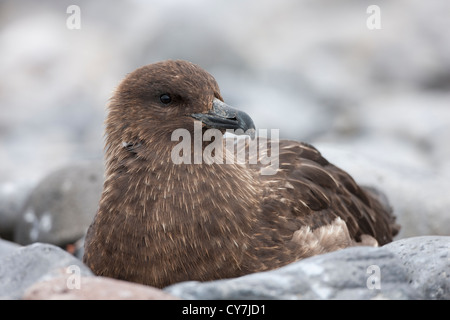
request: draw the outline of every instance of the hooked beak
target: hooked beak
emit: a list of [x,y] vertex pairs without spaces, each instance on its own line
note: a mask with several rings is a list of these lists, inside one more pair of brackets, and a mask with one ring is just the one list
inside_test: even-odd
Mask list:
[[[255,135],[255,126],[250,116],[246,113],[233,108],[229,106],[220,100],[214,97],[212,109],[211,109],[206,113],[201,113],[191,114],[192,117],[203,122],[207,127],[212,128],[216,128],[222,130],[231,129],[235,130],[240,129],[244,131],[243,134],[247,134],[253,139]],[[235,134],[242,134],[238,130]]]

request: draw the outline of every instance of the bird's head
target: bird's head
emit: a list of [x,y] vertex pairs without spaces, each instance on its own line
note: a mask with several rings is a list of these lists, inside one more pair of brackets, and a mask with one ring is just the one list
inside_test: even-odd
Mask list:
[[163,134],[170,134],[174,129],[183,128],[191,131],[195,120],[202,122],[204,129],[213,128],[219,129],[223,133],[228,129],[241,129],[245,132],[252,132],[255,128],[253,121],[246,113],[232,108],[223,102],[218,85],[214,77],[198,66],[186,61],[176,60],[167,60],[142,67],[129,74],[118,87],[109,107],[109,113],[107,121],[107,135],[117,133],[123,136],[129,136],[132,132],[141,137],[147,137],[152,132],[161,138]]

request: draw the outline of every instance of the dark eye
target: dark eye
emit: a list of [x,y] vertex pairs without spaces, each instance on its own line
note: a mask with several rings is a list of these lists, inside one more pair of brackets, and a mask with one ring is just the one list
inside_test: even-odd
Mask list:
[[171,96],[168,94],[162,94],[160,97],[160,101],[164,104],[169,104],[172,100]]

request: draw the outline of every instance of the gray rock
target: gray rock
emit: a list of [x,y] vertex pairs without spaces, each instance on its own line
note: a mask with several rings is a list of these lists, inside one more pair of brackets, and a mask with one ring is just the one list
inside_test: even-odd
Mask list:
[[70,166],[52,173],[43,180],[32,192],[25,206],[15,229],[14,241],[24,245],[36,242],[44,242],[62,246],[76,241],[84,235],[96,212],[102,189],[103,181],[103,164],[95,162]]
[[7,256],[0,257],[0,299],[20,299],[28,287],[37,282],[51,279],[58,276],[65,274],[77,272],[81,276],[92,276],[91,272],[82,262],[58,247],[48,244],[37,243],[31,245],[19,248],[15,250]]
[[200,283],[192,281],[175,284],[164,289],[167,293],[186,299],[446,299],[450,299],[449,280],[449,237],[417,237],[394,242],[381,248],[363,247],[354,247],[305,259],[291,264],[276,270],[252,274],[237,278]]
[[0,236],[4,239],[12,240],[13,236],[14,228],[18,221],[25,202],[27,199],[32,188],[32,186],[22,184],[8,182],[0,184]]
[[21,246],[17,244],[3,239],[0,239],[0,258],[9,254],[14,251],[20,247]]
[[[185,299],[414,299],[419,297],[414,291],[410,290],[408,274],[394,254],[383,248],[355,247],[339,251],[313,257],[296,262],[276,270],[252,274],[238,278],[201,283],[197,282],[187,282],[173,285],[165,288],[166,292]],[[380,288],[370,282],[374,276],[372,267],[380,274]]]
[[450,237],[425,236],[423,237],[417,237],[402,239],[391,243],[384,246],[384,248],[394,253],[402,262],[409,275],[412,280],[411,285],[422,294],[425,299],[443,299],[450,300]]

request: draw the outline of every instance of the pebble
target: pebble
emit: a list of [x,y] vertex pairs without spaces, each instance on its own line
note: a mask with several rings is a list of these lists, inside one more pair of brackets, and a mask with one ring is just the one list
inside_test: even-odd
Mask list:
[[42,180],[32,191],[22,210],[14,231],[14,241],[23,245],[39,242],[43,242],[63,246],[73,243],[83,237],[97,210],[103,184],[103,164],[99,162],[90,163],[74,164],[51,173]]
[[26,289],[34,283],[64,274],[76,272],[80,275],[92,276],[92,272],[79,260],[60,248],[50,244],[35,243],[28,246],[20,247],[7,254],[0,257],[0,299],[21,299]]

